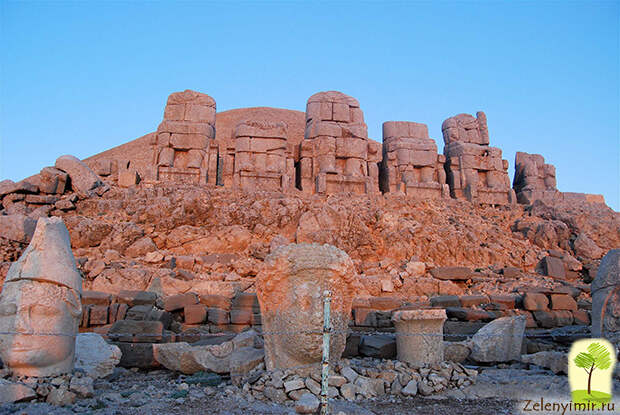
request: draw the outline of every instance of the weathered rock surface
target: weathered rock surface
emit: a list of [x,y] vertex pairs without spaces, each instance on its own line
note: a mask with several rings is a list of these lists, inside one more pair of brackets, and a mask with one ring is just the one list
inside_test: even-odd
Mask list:
[[521,316],[517,317],[503,317],[495,320],[482,327],[472,338],[472,347],[471,358],[476,361],[481,362],[503,362],[516,361],[520,360],[523,338],[525,327],[525,318]]
[[24,384],[20,383],[12,382],[2,379],[0,379],[0,404],[15,402],[25,401],[33,399],[37,396],[36,392],[31,388]]
[[592,337],[607,337],[613,344],[620,345],[620,249],[613,249],[608,252],[602,260],[598,270],[597,275],[592,284]]
[[523,355],[521,357],[521,361],[525,363],[534,364],[538,366],[552,370],[556,374],[568,374],[568,368],[567,353],[552,351],[542,351],[533,354]]
[[93,333],[81,333],[76,336],[75,357],[75,368],[79,370],[83,370],[87,375],[93,378],[101,378],[110,375],[121,360],[122,354],[120,349],[116,346],[108,344],[99,334]]
[[36,228],[36,220],[21,214],[13,214],[4,216],[0,215],[0,237],[13,241],[24,243],[29,243]]
[[[329,290],[332,295],[330,321],[337,334],[331,335],[330,354],[336,360],[340,358],[345,347],[346,337],[343,333],[348,325],[356,277],[352,262],[346,253],[332,246],[313,244],[292,244],[278,248],[266,258],[265,266],[257,277],[257,294],[260,305],[264,330],[275,334],[265,334],[265,351],[266,365],[268,369],[283,368],[321,361],[321,336],[317,335],[323,328],[323,300],[325,291]],[[298,334],[281,334],[279,333],[300,333]]]
[[82,310],[80,298],[82,290],[82,278],[76,267],[76,263],[71,248],[68,232],[61,218],[40,218],[31,242],[17,262],[13,263],[8,272],[0,297],[0,333],[0,356],[5,365],[10,368],[13,374],[25,376],[52,376],[72,372],[74,365],[75,339]]
[[100,177],[96,174],[83,162],[74,156],[70,155],[65,155],[60,157],[56,160],[55,167],[67,173],[71,180],[71,186],[76,192],[84,197],[93,196],[93,192],[96,188],[105,186]]

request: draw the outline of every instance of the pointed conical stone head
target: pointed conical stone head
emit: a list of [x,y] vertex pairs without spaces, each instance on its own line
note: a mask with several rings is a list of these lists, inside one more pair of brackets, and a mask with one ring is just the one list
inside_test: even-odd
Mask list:
[[19,259],[10,268],[0,296],[0,357],[14,375],[37,376],[54,376],[72,371],[74,362],[75,340],[81,315],[81,298],[82,282],[71,249],[68,231],[60,218],[41,218],[38,222],[32,241]]

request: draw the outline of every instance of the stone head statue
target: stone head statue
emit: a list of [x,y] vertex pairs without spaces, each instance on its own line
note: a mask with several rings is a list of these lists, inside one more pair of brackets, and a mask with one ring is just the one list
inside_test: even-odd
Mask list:
[[270,369],[291,367],[321,361],[322,347],[323,309],[323,293],[327,290],[331,291],[331,325],[335,331],[340,332],[332,335],[330,343],[330,358],[339,359],[344,349],[346,341],[346,331],[349,320],[356,276],[352,261],[344,251],[330,245],[308,244],[291,244],[278,248],[265,259],[265,266],[258,276],[257,285],[257,294],[261,310],[265,339],[266,366]]
[[0,357],[14,375],[45,377],[72,372],[74,364],[75,340],[81,315],[81,299],[82,281],[71,250],[68,232],[61,218],[40,218],[31,242],[17,262],[13,263],[8,272],[0,297]]

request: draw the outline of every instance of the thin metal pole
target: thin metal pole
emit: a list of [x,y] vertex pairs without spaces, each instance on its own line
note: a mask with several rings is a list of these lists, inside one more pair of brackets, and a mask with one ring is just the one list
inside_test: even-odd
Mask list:
[[324,316],[323,333],[322,366],[321,389],[321,404],[320,415],[329,415],[328,398],[328,388],[329,366],[330,335],[331,329],[330,309],[331,297],[331,292],[327,290],[323,292],[324,298]]

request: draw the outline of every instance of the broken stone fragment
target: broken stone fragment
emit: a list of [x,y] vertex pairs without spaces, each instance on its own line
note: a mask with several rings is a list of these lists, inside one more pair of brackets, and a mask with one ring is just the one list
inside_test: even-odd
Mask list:
[[74,156],[70,155],[65,155],[57,158],[55,165],[56,168],[65,172],[69,175],[72,189],[83,197],[89,197],[95,195],[94,191],[99,187],[105,186],[100,177],[96,174],[83,162]]
[[121,359],[121,351],[117,346],[111,345],[106,342],[101,335],[94,333],[80,333],[76,338],[75,368],[83,371],[89,376],[93,378],[102,378],[113,373],[114,369]]

